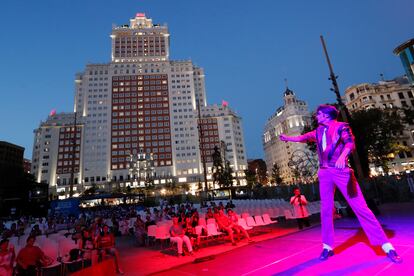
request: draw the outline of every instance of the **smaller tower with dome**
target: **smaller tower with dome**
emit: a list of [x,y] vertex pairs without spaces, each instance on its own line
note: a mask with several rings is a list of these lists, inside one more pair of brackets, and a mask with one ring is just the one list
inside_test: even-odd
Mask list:
[[279,166],[284,183],[293,183],[297,181],[296,177],[288,165],[290,159],[293,153],[298,150],[308,152],[306,144],[295,143],[295,144],[284,143],[279,140],[279,135],[283,133],[289,135],[300,135],[306,125],[310,125],[311,121],[311,116],[306,102],[297,98],[295,92],[289,88],[286,83],[286,89],[283,94],[284,105],[276,109],[276,111],[267,121],[264,128],[263,141],[263,145],[267,167],[269,172],[271,171],[275,163]]

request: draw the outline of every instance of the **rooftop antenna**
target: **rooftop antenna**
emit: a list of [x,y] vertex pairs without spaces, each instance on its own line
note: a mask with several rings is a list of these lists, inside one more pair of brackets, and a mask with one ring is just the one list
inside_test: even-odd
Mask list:
[[288,79],[286,78],[284,78],[284,80],[286,88],[288,88]]

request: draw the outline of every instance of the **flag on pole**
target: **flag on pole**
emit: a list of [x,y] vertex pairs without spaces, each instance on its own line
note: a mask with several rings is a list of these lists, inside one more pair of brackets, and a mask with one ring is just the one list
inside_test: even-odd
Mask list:
[[222,101],[222,106],[224,107],[228,107],[229,103],[227,101],[223,100]]
[[52,109],[49,115],[49,116],[53,116],[56,115],[56,109]]

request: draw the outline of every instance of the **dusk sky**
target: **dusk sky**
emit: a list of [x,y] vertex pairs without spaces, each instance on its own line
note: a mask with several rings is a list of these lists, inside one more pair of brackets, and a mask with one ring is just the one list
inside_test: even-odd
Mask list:
[[341,91],[350,85],[366,82],[377,82],[382,72],[387,80],[404,74],[400,59],[393,54],[393,49],[399,44],[414,37],[413,13],[414,4],[413,0],[317,1],[304,0],[298,1],[265,0],[261,1],[225,0],[196,1],[192,0],[134,0],[29,0],[23,1],[7,0],[2,2],[0,14],[1,44],[0,83],[1,104],[0,113],[0,139],[25,147],[25,157],[31,159],[33,140],[33,131],[52,109],[62,112],[73,111],[75,73],[83,71],[87,63],[109,63],[111,54],[111,43],[110,36],[112,25],[128,24],[137,12],[143,12],[156,23],[168,25],[170,33],[170,60],[190,59],[205,70],[207,99],[210,104],[219,103],[224,99],[242,117],[248,158],[263,158],[262,133],[266,121],[283,102],[282,96],[285,89],[284,79],[288,78],[288,86],[314,110],[319,103],[335,102],[335,96],[330,90],[329,72],[318,36],[324,35]]

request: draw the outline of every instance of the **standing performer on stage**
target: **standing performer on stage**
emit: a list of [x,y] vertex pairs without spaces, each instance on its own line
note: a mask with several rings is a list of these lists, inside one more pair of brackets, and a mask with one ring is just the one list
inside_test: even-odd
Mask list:
[[326,105],[321,105],[317,108],[316,115],[318,125],[317,129],[299,136],[294,136],[280,135],[280,141],[301,142],[316,142],[319,159],[320,167],[318,174],[320,185],[321,211],[321,221],[323,250],[320,256],[320,260],[326,260],[333,255],[334,235],[333,215],[335,186],[339,189],[356,215],[363,229],[372,245],[380,245],[390,260],[396,263],[401,263],[402,259],[397,253],[392,245],[388,240],[381,226],[367,205],[354,175],[353,171],[348,165],[348,156],[355,148],[354,137],[348,123],[337,122],[338,111],[334,106]]

